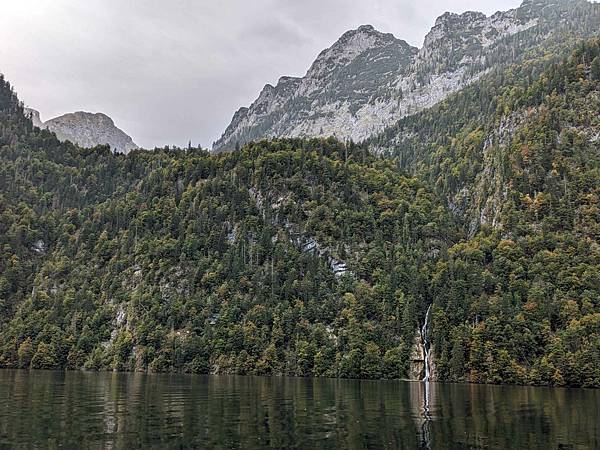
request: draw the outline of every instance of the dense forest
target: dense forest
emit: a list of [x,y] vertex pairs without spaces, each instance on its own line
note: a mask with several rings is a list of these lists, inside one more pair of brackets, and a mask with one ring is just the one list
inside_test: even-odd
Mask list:
[[469,240],[450,249],[448,260],[442,262],[433,278],[438,290],[433,296],[437,307],[434,328],[435,347],[440,378],[459,381],[541,383],[598,386],[600,355],[600,245],[600,53],[598,40],[579,42],[568,57],[559,61],[552,52],[541,52],[527,62],[490,76],[432,109],[402,121],[369,144],[395,158],[399,167],[426,181],[462,221]]
[[0,367],[181,371],[200,373],[276,374],[357,378],[407,378],[416,336],[429,305],[433,305],[432,341],[436,376],[438,380],[600,387],[600,43],[593,41],[578,44],[570,56],[560,60],[536,54],[529,62],[489,76],[432,109],[401,122],[374,141],[359,145],[328,139],[266,141],[248,144],[237,152],[215,155],[201,149],[159,149],[116,156],[106,146],[83,150],[31,125],[9,83],[0,77]]

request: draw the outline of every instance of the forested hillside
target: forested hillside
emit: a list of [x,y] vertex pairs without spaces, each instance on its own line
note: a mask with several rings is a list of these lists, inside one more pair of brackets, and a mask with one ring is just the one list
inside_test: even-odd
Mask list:
[[539,54],[521,65],[491,76],[447,100],[434,109],[404,120],[370,143],[391,156],[397,155],[398,165],[428,182],[463,222],[469,240],[450,249],[448,260],[440,263],[434,276],[436,313],[434,323],[435,350],[440,379],[491,382],[532,382],[598,385],[600,310],[600,118],[600,51],[597,41],[579,43],[568,58],[559,62],[552,53]]
[[134,152],[126,157],[103,148],[87,151],[59,143],[45,131],[34,130],[21,116],[19,106],[4,85],[4,122],[2,225],[2,365],[48,369],[54,367],[210,371],[246,373],[281,373],[358,377],[403,376],[414,333],[423,310],[430,301],[427,274],[448,245],[459,239],[451,215],[421,182],[400,176],[390,161],[379,161],[361,148],[330,141],[279,141],[250,145],[241,152],[214,157],[201,150]]
[[434,108],[401,122],[377,140],[378,157],[368,150],[376,144],[343,144],[332,139],[278,140],[249,144],[238,152],[212,155],[202,149],[139,151],[114,156],[107,147],[83,150],[31,125],[8,82],[0,80],[0,367],[175,371],[382,378],[408,377],[416,334],[429,305],[433,304],[432,338],[436,378],[443,380],[583,386],[600,386],[600,118],[600,47],[597,41],[580,44],[568,59],[557,62],[536,54],[530,62],[486,78]]

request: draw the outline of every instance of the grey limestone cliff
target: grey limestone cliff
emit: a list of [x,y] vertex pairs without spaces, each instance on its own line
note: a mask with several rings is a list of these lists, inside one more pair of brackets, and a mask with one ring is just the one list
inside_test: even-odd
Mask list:
[[379,133],[402,118],[432,106],[466,86],[476,81],[491,70],[509,62],[553,34],[567,30],[576,31],[577,20],[572,20],[574,14],[585,14],[585,10],[577,10],[589,4],[583,0],[525,0],[519,8],[497,13],[491,16],[476,12],[460,14],[446,13],[437,19],[434,26],[426,36],[422,48],[413,47],[390,34],[381,33],[368,24],[347,32],[331,47],[322,51],[303,78],[282,77],[276,86],[267,85],[253,104],[237,111],[221,138],[213,144],[213,151],[233,150],[249,141],[275,137],[313,137],[334,136],[342,140],[361,141]]
[[30,108],[26,108],[25,112],[31,119],[34,125],[46,129],[55,133],[60,140],[64,141],[68,140],[83,147],[93,147],[99,145],[109,145],[113,151],[120,153],[127,153],[132,150],[138,148],[130,136],[116,126],[111,118],[104,114],[100,113],[78,112],[66,114],[49,120],[44,122],[41,120],[39,112]]

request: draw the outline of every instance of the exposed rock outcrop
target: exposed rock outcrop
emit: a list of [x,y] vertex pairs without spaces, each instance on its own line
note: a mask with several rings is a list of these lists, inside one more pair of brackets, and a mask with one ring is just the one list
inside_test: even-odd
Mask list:
[[25,114],[32,119],[33,125],[53,131],[61,141],[70,141],[84,147],[93,147],[99,145],[109,145],[113,151],[120,153],[127,153],[132,150],[139,148],[127,134],[116,126],[111,118],[104,114],[100,113],[77,112],[66,114],[44,122],[41,119],[39,111],[29,108],[25,108]]
[[276,86],[266,85],[257,100],[251,106],[239,109],[220,139],[213,144],[213,151],[234,150],[248,141],[274,137],[311,137],[334,136],[342,140],[360,141],[375,135],[402,118],[437,104],[451,94],[476,81],[490,70],[513,60],[554,33],[574,29],[575,25],[569,19],[575,6],[588,4],[582,0],[526,0],[521,7],[489,16],[475,12],[460,14],[447,13],[438,18],[433,29],[427,34],[422,49],[413,47],[390,34],[381,33],[368,24],[347,32],[331,47],[320,54],[303,78],[282,77]]

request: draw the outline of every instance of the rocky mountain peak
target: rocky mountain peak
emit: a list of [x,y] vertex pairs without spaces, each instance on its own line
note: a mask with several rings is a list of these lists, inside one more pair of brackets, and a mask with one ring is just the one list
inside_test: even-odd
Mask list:
[[375,33],[379,34],[379,33],[372,25],[368,24],[365,24],[360,26],[353,32],[358,33]]
[[486,19],[486,15],[480,12],[472,11],[468,11],[461,14],[450,12],[446,12],[442,15],[437,18],[434,27],[455,26],[459,24],[468,24],[471,22],[475,22]]
[[474,56],[483,49],[492,46],[497,42],[507,37],[524,31],[537,25],[537,17],[521,14],[519,9],[498,12],[489,17],[479,12],[469,11],[459,14],[447,12],[437,19],[435,25],[425,38],[423,47],[420,52],[421,59],[428,59],[430,63],[432,59],[447,60],[451,58],[460,61],[466,54],[471,62],[475,61]]
[[116,126],[112,118],[103,113],[93,113],[81,111],[70,113],[42,122],[39,112],[30,108],[26,108],[25,113],[32,121],[34,125],[48,130],[54,132],[61,141],[68,140],[83,147],[93,147],[99,145],[109,145],[113,151],[120,153],[127,153],[132,150],[139,148],[128,135]]
[[115,126],[114,121],[110,117],[105,114],[101,113],[93,113],[82,111],[78,111],[76,112],[66,114],[51,120],[56,121],[56,123],[60,122],[64,123],[75,122],[80,122],[84,121],[93,125],[100,126]]
[[379,32],[371,25],[363,25],[358,28],[344,33],[338,41],[332,46],[322,52],[317,58],[307,73],[306,77],[311,78],[317,78],[321,76],[325,73],[331,72],[342,66],[349,64],[358,56],[366,51],[384,47],[391,45],[398,45],[404,47],[411,48],[407,43],[396,38],[392,34]]
[[[499,12],[489,17],[480,12],[446,13],[437,19],[434,26],[426,36],[421,50],[390,34],[380,32],[370,25],[364,25],[345,33],[331,46],[320,53],[303,78],[283,77],[276,86],[267,85],[258,98],[249,108],[240,109],[220,139],[212,145],[215,151],[231,150],[251,140],[273,137],[314,137],[329,136],[360,141],[379,133],[402,118],[432,106],[466,86],[475,82],[495,67],[516,61],[529,49],[560,33],[581,33],[572,17],[585,15],[591,4],[584,0],[525,0],[519,8]],[[519,34],[523,36],[518,42],[513,37]]]

